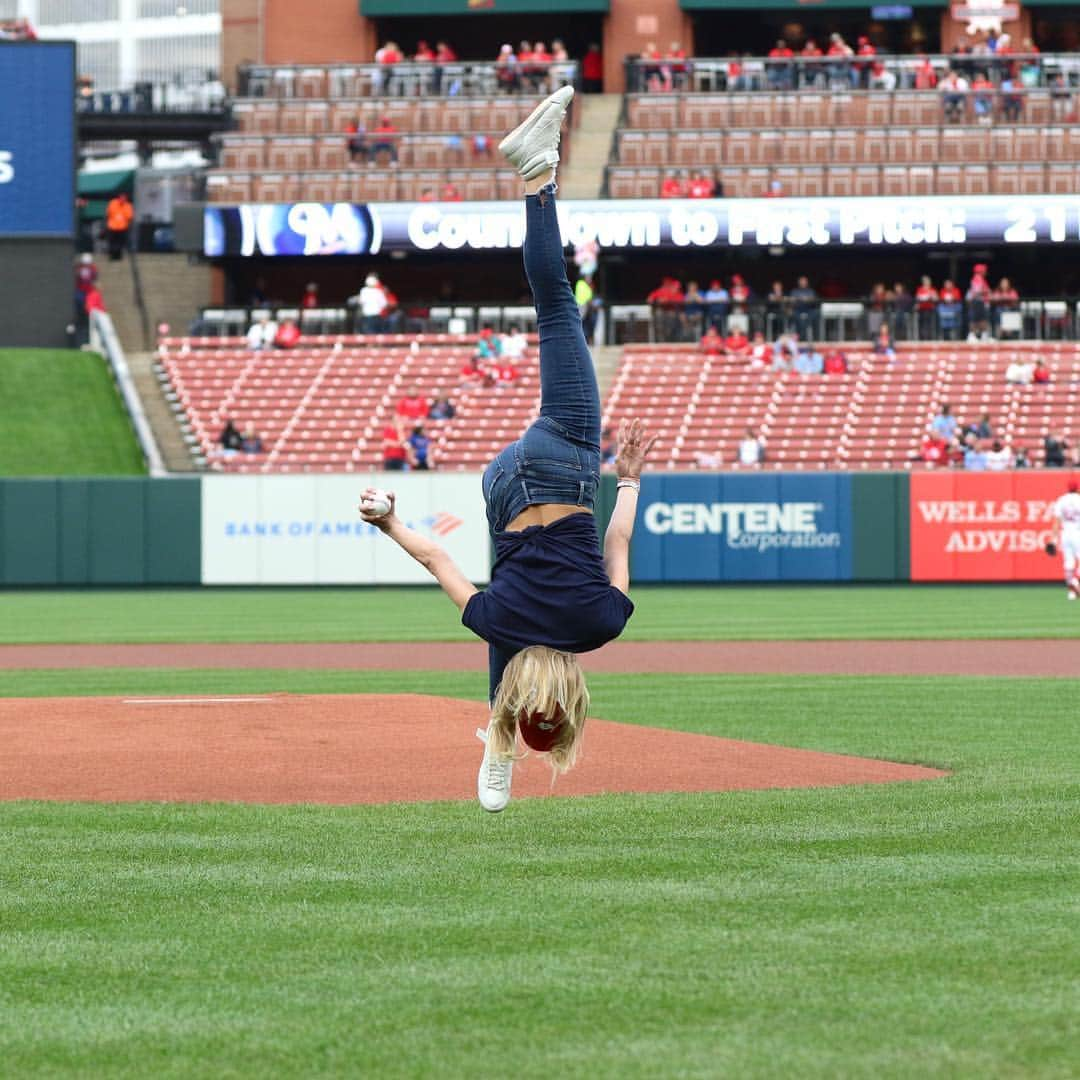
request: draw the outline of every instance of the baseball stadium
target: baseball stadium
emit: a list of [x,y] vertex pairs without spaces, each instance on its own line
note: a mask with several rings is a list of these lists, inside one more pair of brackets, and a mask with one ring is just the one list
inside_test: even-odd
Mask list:
[[394,1077],[1047,1078],[1080,1076],[1080,62],[1075,10],[1066,4],[740,0],[92,0],[0,0],[0,881],[0,1074],[18,1077]]

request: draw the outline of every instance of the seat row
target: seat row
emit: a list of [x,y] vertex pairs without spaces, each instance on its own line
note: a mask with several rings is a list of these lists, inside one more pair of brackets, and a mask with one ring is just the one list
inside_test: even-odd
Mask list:
[[[975,94],[969,94],[947,119],[943,95],[938,91],[869,91],[846,93],[741,93],[629,94],[626,99],[626,127],[657,129],[699,128],[747,128],[754,129],[802,127],[929,126],[964,118],[973,121],[978,119],[974,103]],[[1075,108],[1070,94],[1054,96],[1050,90],[1034,89],[1018,94],[1015,114],[1005,113],[1000,94],[992,96],[992,113],[996,123],[1022,118],[1025,123],[1065,122]]]
[[[810,197],[849,197],[1004,194],[1041,194],[1072,195],[1080,188],[1080,163],[972,165],[912,165],[726,167],[711,170],[718,182],[717,195],[729,198],[759,198],[770,192],[774,180],[780,182],[782,195]],[[608,166],[606,191],[614,199],[658,198],[666,169]]]
[[521,181],[514,171],[475,168],[428,171],[372,168],[342,172],[210,172],[206,178],[207,202],[222,204],[314,202],[325,203],[408,202],[446,199],[445,187],[452,184],[462,201],[511,200],[520,197]]
[[905,164],[1080,161],[1080,128],[1027,125],[1001,128],[970,126],[940,129],[935,127],[913,128],[818,129],[649,132],[625,130],[618,134],[618,161],[626,165],[809,164]]
[[320,134],[330,132],[343,132],[347,124],[356,123],[369,132],[385,117],[401,132],[425,132],[468,133],[492,130],[506,131],[515,126],[531,111],[539,99],[533,96],[443,100],[438,98],[378,101],[353,99],[331,100],[237,100],[232,105],[232,114],[239,132],[267,134]]

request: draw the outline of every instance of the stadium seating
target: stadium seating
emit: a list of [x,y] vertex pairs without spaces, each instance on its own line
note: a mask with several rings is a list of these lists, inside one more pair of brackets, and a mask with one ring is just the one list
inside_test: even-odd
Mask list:
[[[458,391],[460,370],[472,352],[473,337],[434,334],[426,337],[341,335],[306,337],[296,349],[252,353],[239,338],[163,338],[158,347],[159,373],[191,429],[197,451],[215,470],[234,472],[364,472],[381,466],[381,427],[393,415],[397,401],[414,385],[429,395],[438,389],[452,397],[458,411],[451,421],[425,421],[439,469],[481,470],[496,450],[522,432],[538,407],[538,373],[535,350],[518,366],[519,378],[511,385]],[[242,429],[251,424],[263,441],[264,453],[223,458],[216,440],[228,417]]]
[[[239,100],[232,105],[237,130],[216,137],[219,165],[206,174],[207,201],[218,203],[316,201],[325,202],[418,201],[429,188],[433,197],[441,198],[446,184],[453,184],[463,201],[517,198],[521,181],[496,152],[498,140],[532,110],[539,98],[535,96],[505,96],[467,99],[419,98],[415,99]],[[365,130],[368,147],[380,140],[373,132],[382,117],[388,117],[400,133],[395,138],[397,164],[350,163],[345,127],[355,121]],[[563,157],[568,158],[571,140],[564,141]]]
[[[950,402],[956,415],[969,420],[989,411],[996,430],[1016,448],[1025,446],[1036,463],[1041,459],[1040,442],[1047,432],[1072,431],[1078,414],[1074,385],[1080,378],[1080,347],[1072,343],[1022,343],[900,345],[895,365],[873,355],[867,343],[844,346],[849,362],[848,374],[803,376],[796,373],[752,370],[746,362],[704,356],[693,346],[627,345],[620,370],[604,409],[605,425],[640,414],[661,437],[656,467],[669,469],[720,468],[737,471],[737,447],[748,425],[767,439],[767,470],[912,468],[928,425],[941,403]],[[1054,380],[1046,386],[1020,387],[1005,383],[1005,368],[1016,354],[1047,359]]]

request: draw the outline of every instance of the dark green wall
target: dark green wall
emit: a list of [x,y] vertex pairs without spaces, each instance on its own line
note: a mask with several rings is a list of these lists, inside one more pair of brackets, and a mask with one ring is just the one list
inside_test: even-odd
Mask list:
[[159,479],[136,478],[42,479],[0,480],[0,585],[66,585],[199,584],[201,572],[201,486],[199,478]]
[[856,473],[851,475],[853,523],[853,556],[852,579],[858,581],[882,581],[909,580],[910,574],[909,474],[904,473]]

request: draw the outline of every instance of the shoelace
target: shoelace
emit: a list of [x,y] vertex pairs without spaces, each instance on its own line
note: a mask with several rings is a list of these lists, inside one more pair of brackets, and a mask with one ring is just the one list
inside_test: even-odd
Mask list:
[[[499,760],[493,755],[488,755],[486,759],[486,775],[485,786],[497,790],[505,790],[507,786],[508,767],[512,762]],[[488,734],[486,730],[477,728],[476,736],[486,745]]]

